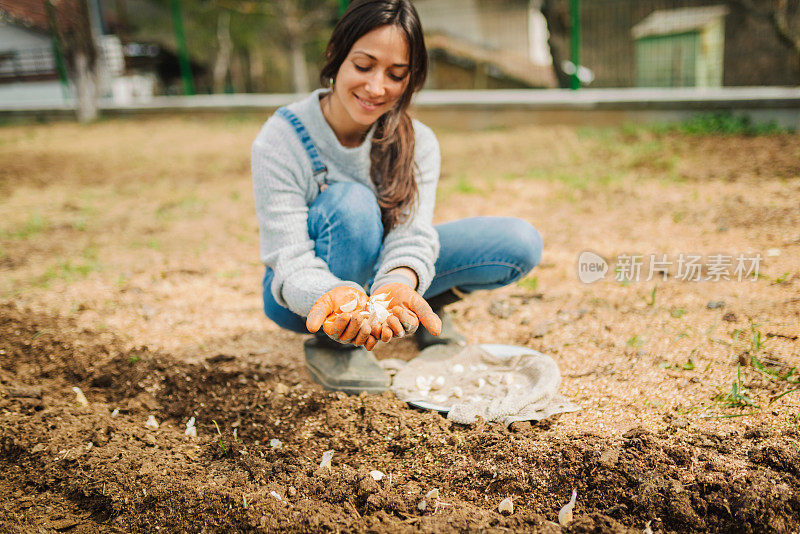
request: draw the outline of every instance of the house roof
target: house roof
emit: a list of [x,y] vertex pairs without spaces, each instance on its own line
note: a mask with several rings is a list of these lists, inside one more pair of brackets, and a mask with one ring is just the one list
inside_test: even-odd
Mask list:
[[711,22],[723,17],[729,13],[728,7],[723,5],[695,7],[665,10],[658,10],[653,12],[632,28],[631,33],[635,39],[652,36],[669,35],[699,30]]
[[524,58],[509,52],[498,50],[493,50],[450,36],[439,33],[425,33],[426,46],[429,51],[440,50],[452,55],[477,63],[484,63],[494,66],[506,76],[516,79],[532,87],[557,87],[557,81],[551,65],[537,65]]
[[[50,31],[45,0],[0,0],[0,20],[7,20],[13,23],[36,31],[48,33]],[[61,30],[69,30],[77,24],[78,0],[51,0],[55,13],[55,18]]]

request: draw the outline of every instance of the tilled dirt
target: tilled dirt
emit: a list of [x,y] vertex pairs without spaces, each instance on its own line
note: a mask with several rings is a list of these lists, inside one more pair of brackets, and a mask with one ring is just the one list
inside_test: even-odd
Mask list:
[[[326,392],[308,382],[296,361],[265,364],[263,355],[228,356],[222,353],[192,364],[143,347],[129,350],[111,334],[81,330],[73,322],[2,304],[0,308],[0,532],[130,532],[335,531],[640,532],[649,524],[652,531],[789,532],[800,530],[800,455],[790,442],[798,438],[796,430],[759,427],[725,433],[691,431],[678,423],[654,432],[634,427],[615,440],[590,432],[559,438],[551,429],[552,421],[536,424],[459,426],[437,414],[412,410],[391,395],[354,397]],[[563,529],[554,521],[575,487],[578,495],[574,521]],[[513,497],[514,513],[498,514],[497,506],[504,497]],[[418,504],[432,488],[439,488],[439,497],[421,511]],[[184,435],[185,424],[192,415],[197,419],[198,438]],[[318,466],[325,450],[334,450],[331,469]],[[77,404],[72,387],[81,387],[90,404]],[[151,414],[161,425],[155,430],[144,425]],[[387,476],[378,482],[368,472],[379,469]]]

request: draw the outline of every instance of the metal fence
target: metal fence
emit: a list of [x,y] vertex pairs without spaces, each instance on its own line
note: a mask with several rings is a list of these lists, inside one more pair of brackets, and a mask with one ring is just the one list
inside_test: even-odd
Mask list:
[[[774,9],[782,9],[789,31],[800,37],[800,2],[792,0],[779,7],[777,2],[753,2],[701,0],[581,0],[580,4],[580,63],[590,69],[594,76],[590,87],[772,86],[800,85],[800,53],[782,39],[772,17]],[[561,5],[568,10],[569,2],[565,1]]]
[[[415,0],[432,50],[433,84],[436,88],[549,87],[554,74],[563,88],[573,86],[572,76],[580,78],[583,86],[602,88],[623,87],[800,86],[800,50],[796,43],[800,43],[800,0],[777,2],[770,0]],[[550,69],[550,78],[536,71],[544,66]],[[777,19],[782,19],[783,29],[778,27]]]

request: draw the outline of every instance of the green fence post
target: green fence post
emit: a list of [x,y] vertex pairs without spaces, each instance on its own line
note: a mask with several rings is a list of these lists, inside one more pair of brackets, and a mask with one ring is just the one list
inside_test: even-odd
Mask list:
[[578,76],[577,70],[580,64],[580,34],[581,30],[580,11],[580,0],[570,0],[570,17],[571,21],[570,32],[570,38],[571,60],[574,66],[575,71],[571,76],[571,89],[576,90],[582,86]]
[[339,16],[343,15],[347,8],[349,4],[349,0],[338,0],[339,12]]
[[170,0],[175,35],[178,49],[179,63],[183,83],[184,95],[194,95],[195,93],[191,71],[181,11],[180,0]]
[[45,7],[48,20],[48,24],[51,30],[51,37],[54,56],[58,77],[61,84],[63,100],[67,100],[70,97],[69,82],[65,58],[63,52],[60,35],[57,24],[53,6],[51,0],[45,1]]

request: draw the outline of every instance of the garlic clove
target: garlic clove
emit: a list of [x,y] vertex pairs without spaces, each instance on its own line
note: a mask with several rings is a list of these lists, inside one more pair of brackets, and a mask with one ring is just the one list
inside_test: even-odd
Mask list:
[[146,421],[145,426],[149,428],[154,430],[159,428],[159,425],[157,421],[153,415],[150,415]]
[[573,519],[573,509],[576,503],[577,491],[576,489],[573,489],[572,495],[570,501],[559,511],[558,518],[559,523],[561,526],[565,526],[569,524]]
[[513,515],[514,509],[513,500],[509,497],[507,497],[500,502],[498,508],[498,512],[502,513],[506,512]]
[[187,427],[185,431],[185,435],[189,437],[197,437],[197,431],[196,427],[192,426],[188,427]]
[[358,302],[357,298],[354,298],[349,302],[340,306],[340,309],[342,312],[349,313],[355,310],[357,306]]
[[279,501],[281,501],[283,500],[279,494],[276,491],[272,490],[271,492],[270,490],[270,495]]
[[434,488],[426,493],[425,498],[427,500],[439,499],[439,490],[438,488]]
[[89,402],[80,388],[76,387],[72,387],[73,392],[76,394],[76,400],[79,405],[83,407],[89,406]]
[[431,382],[431,389],[433,390],[437,390],[441,388],[445,383],[445,378],[442,376],[436,376]]
[[379,481],[383,479],[385,475],[380,471],[376,470],[370,471],[370,475],[375,481]]
[[334,452],[333,450],[331,450],[323,452],[322,459],[320,464],[320,468],[326,468],[331,469],[331,462]]

